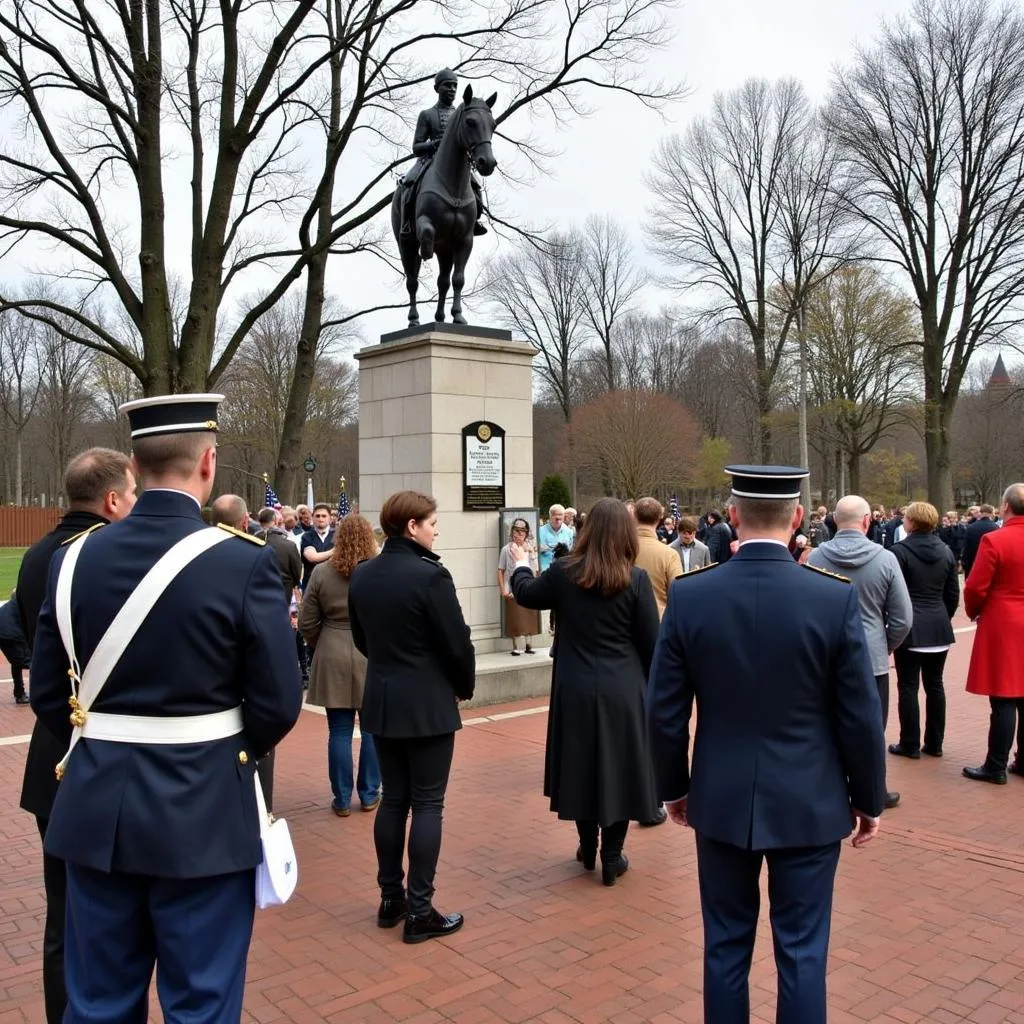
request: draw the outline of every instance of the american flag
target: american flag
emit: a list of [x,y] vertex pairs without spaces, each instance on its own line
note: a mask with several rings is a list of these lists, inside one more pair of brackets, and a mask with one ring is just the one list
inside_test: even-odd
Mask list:
[[278,510],[282,509],[282,505],[276,493],[267,480],[265,480],[265,506]]
[[351,512],[349,499],[343,484],[340,491],[337,510],[339,519],[346,517]]
[[673,493],[670,498],[669,507],[669,512],[673,519],[678,520],[680,517],[680,509],[676,493]]

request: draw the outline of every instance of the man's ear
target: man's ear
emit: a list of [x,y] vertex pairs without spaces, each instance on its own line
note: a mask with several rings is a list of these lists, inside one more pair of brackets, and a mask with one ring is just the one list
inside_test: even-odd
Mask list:
[[791,529],[795,530],[799,528],[803,522],[804,518],[804,507],[798,503],[795,510],[791,523]]

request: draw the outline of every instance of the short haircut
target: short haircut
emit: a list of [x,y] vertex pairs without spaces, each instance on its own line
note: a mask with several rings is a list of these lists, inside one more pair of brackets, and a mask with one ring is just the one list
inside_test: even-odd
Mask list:
[[549,515],[557,514],[564,515],[566,510],[564,506],[560,504],[556,503],[550,506],[549,510]]
[[990,516],[994,515],[996,510],[992,505],[988,504],[982,504],[980,507],[980,513],[983,515]]
[[257,520],[261,526],[271,526],[276,522],[277,516],[277,511],[271,507],[264,507],[257,513]]
[[935,506],[927,502],[915,501],[906,506],[903,519],[912,521],[917,532],[932,532],[938,524],[939,514]]
[[790,528],[799,499],[754,499],[734,496],[733,503],[739,512],[740,520],[745,526],[756,529],[785,529]]
[[834,516],[837,527],[855,526],[860,523],[864,516],[871,514],[871,509],[867,501],[859,495],[850,494],[840,498],[836,505]]
[[212,511],[213,525],[223,524],[231,526],[235,526],[244,517],[248,516],[248,510],[245,502],[241,497],[231,494],[219,496],[212,504]]
[[406,527],[409,521],[421,522],[437,511],[437,503],[435,499],[420,492],[407,490],[394,493],[386,499],[380,512],[380,525],[386,537],[399,537],[404,535]]
[[155,477],[172,476],[187,477],[191,475],[204,451],[216,445],[216,434],[204,431],[135,438],[132,443],[133,455],[142,475]]
[[1011,484],[1005,491],[1003,497],[1003,502],[1008,505],[1014,516],[1019,516],[1024,515],[1024,482]]
[[322,509],[327,511],[330,514],[334,509],[332,505],[328,503],[324,502],[317,502],[313,507],[313,513]]
[[678,523],[678,528],[679,532],[692,533],[696,533],[698,529],[698,522],[696,518],[692,516],[683,516]]
[[96,506],[102,503],[106,495],[112,491],[122,494],[127,488],[130,459],[123,453],[103,447],[93,447],[79,454],[70,461],[64,474],[64,489],[71,507]]
[[642,497],[635,502],[634,511],[635,517],[638,523],[645,526],[653,526],[660,523],[664,515],[664,508],[658,500],[652,497]]

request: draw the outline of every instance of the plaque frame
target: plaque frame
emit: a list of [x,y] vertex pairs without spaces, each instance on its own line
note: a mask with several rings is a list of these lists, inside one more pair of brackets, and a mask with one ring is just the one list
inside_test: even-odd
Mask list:
[[[492,512],[499,511],[506,506],[506,430],[492,421],[478,420],[466,425],[461,432],[462,464],[462,511],[481,511]],[[501,439],[501,484],[484,486],[469,484],[469,441],[474,440],[485,445],[492,438]]]

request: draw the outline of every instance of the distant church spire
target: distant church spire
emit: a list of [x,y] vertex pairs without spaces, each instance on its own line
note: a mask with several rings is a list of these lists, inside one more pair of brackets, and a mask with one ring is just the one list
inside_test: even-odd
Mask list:
[[987,387],[991,389],[994,388],[1007,387],[1012,385],[1012,381],[1006,370],[1001,354],[998,354]]

